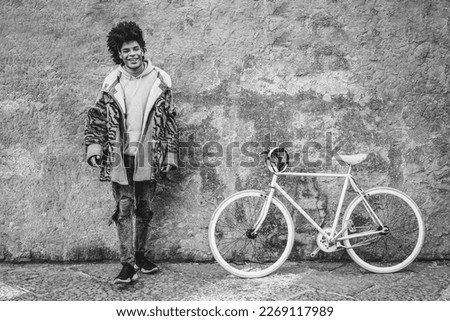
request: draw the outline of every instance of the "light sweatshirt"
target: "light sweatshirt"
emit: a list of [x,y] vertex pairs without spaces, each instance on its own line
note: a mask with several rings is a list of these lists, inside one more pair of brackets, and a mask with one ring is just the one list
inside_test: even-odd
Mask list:
[[120,83],[124,92],[126,112],[126,126],[125,130],[126,134],[124,153],[127,155],[134,156],[136,154],[143,130],[144,113],[152,86],[157,78],[157,73],[153,66],[150,63],[146,62],[146,66],[143,72],[139,76],[135,77],[131,75],[122,67],[120,69],[122,75],[121,78]]

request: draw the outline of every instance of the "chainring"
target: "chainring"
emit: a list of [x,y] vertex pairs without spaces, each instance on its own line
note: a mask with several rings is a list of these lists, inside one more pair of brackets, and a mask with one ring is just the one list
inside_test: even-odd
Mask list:
[[[325,236],[320,233],[319,232],[316,238],[316,242],[319,248],[324,252],[330,253],[338,250],[338,248],[337,244],[330,244],[325,237]],[[331,228],[328,227],[323,229],[327,234],[330,234],[331,232]]]

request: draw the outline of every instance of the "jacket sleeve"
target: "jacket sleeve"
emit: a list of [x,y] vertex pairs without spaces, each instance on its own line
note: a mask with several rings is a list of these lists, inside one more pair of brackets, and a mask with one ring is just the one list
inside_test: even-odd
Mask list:
[[165,137],[167,141],[167,152],[165,158],[163,162],[164,165],[170,165],[176,168],[178,167],[178,155],[179,133],[178,128],[175,117],[176,117],[176,113],[175,106],[173,102],[172,91],[168,88],[165,93],[165,105],[166,123],[164,129]]
[[101,94],[94,106],[88,110],[85,125],[84,140],[86,148],[86,159],[89,160],[93,156],[103,156],[103,147],[107,139],[107,134],[106,117],[107,119],[106,105],[104,100],[104,96]]

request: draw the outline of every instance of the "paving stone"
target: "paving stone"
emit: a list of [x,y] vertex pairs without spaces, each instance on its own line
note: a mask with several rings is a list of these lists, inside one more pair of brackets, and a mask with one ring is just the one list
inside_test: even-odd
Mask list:
[[107,261],[102,263],[61,264],[0,264],[0,300],[5,301],[229,301],[384,301],[388,300],[403,301],[415,300],[430,301],[442,301],[450,299],[450,261],[428,262],[415,262],[402,272],[391,274],[373,274],[360,269],[353,263],[331,262],[286,262],[278,271],[264,278],[246,279],[236,277],[228,273],[216,263],[158,263],[162,271],[152,275],[145,275],[139,272],[137,281],[130,285],[113,285],[112,280],[120,272],[120,263]]

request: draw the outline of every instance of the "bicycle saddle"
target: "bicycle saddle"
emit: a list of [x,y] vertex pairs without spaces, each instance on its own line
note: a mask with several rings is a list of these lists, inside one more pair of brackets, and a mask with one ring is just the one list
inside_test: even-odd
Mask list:
[[348,165],[354,165],[358,164],[362,162],[366,159],[368,155],[366,154],[345,155],[342,155],[336,154],[332,156],[340,163],[344,163]]

